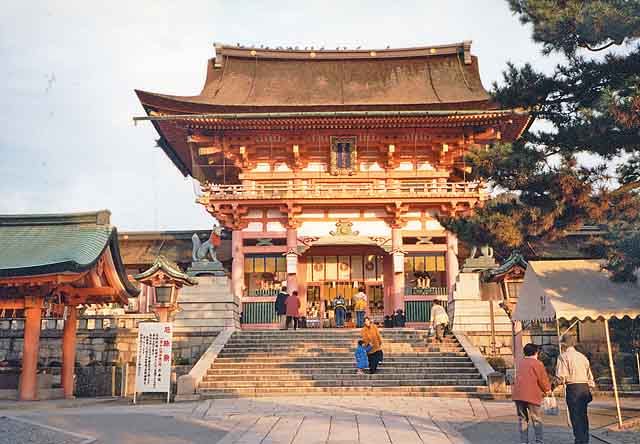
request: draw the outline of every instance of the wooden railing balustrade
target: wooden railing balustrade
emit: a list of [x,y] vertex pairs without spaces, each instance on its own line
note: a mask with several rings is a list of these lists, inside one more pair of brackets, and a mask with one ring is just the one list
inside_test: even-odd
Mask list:
[[292,183],[282,184],[266,184],[254,183],[250,185],[227,185],[211,184],[203,186],[204,196],[220,200],[251,199],[317,198],[334,198],[338,197],[353,198],[418,197],[478,197],[483,198],[487,195],[485,189],[480,182],[448,182],[426,181],[421,183],[401,184],[393,186],[382,186],[375,183],[352,183],[348,182],[336,183],[321,183],[296,185]]

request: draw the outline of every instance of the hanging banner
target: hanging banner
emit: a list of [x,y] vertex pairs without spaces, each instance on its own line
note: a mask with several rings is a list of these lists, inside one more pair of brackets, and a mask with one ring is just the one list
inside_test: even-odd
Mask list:
[[148,322],[138,324],[138,340],[136,369],[135,390],[136,393],[147,392],[170,392],[172,344],[172,323]]

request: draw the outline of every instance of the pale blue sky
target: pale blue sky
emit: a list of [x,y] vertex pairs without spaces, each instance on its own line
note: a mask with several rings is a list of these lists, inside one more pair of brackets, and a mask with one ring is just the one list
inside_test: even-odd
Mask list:
[[112,210],[112,221],[122,230],[187,229],[210,227],[213,219],[195,202],[191,180],[183,177],[155,144],[156,133],[148,122],[134,127],[131,117],[144,114],[133,92],[135,88],[164,93],[186,95],[199,93],[204,80],[206,62],[213,54],[213,42],[282,46],[341,46],[371,48],[416,46],[473,40],[472,52],[479,57],[482,80],[488,90],[508,62],[534,62],[539,69],[550,69],[552,61],[540,55],[540,48],[531,42],[530,31],[517,21],[504,0],[338,1],[86,1],[21,1],[6,2],[0,10],[0,101],[0,213],[84,211],[105,208]]

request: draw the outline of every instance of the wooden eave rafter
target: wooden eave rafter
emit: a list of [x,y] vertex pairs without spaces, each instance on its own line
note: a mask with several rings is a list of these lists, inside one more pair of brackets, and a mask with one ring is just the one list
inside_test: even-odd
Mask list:
[[46,285],[54,285],[74,282],[83,278],[89,271],[79,273],[57,273],[44,275],[17,277],[0,278],[0,287],[36,287]]

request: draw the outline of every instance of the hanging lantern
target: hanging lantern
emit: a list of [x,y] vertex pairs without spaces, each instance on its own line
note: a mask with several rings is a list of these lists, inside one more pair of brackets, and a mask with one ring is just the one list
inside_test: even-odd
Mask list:
[[393,269],[395,273],[403,273],[404,271],[404,260],[405,254],[401,251],[396,251],[394,252],[393,253]]
[[286,255],[286,269],[288,274],[297,274],[298,256],[296,253],[292,252],[288,252]]

